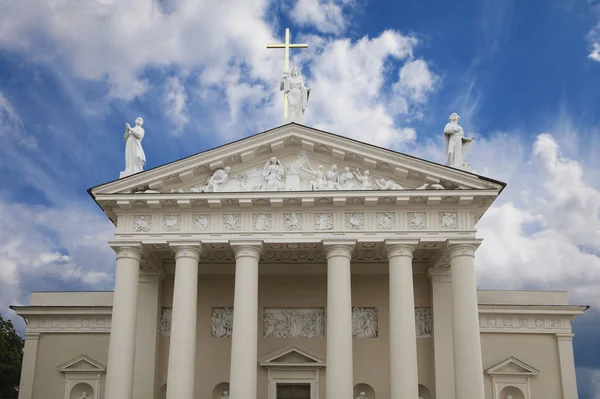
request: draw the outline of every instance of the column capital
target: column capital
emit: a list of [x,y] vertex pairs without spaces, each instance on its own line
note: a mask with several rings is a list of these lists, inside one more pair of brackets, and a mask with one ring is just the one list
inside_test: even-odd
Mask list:
[[139,277],[139,282],[144,283],[158,283],[163,280],[166,274],[162,269],[141,269]]
[[169,246],[174,250],[175,254],[175,260],[182,258],[192,258],[199,262],[200,255],[202,251],[202,243],[198,241],[182,241],[180,242],[168,242]]
[[385,248],[388,258],[389,259],[394,258],[400,256],[410,257],[412,259],[414,251],[419,242],[418,240],[385,240]]
[[557,340],[560,341],[572,341],[574,334],[572,333],[556,333]]
[[426,274],[429,280],[433,283],[451,283],[451,275],[450,268],[446,267],[431,267],[427,269]]
[[130,258],[135,260],[140,261],[142,257],[142,245],[140,241],[110,241],[109,246],[114,250],[117,255],[117,259],[124,258]]
[[259,260],[263,250],[262,246],[263,242],[259,240],[255,241],[230,241],[230,246],[234,253],[236,260],[240,258],[247,257],[251,257]]
[[23,335],[26,341],[27,340],[38,340],[40,335],[40,333],[34,332],[25,332]]
[[356,244],[356,240],[325,240],[321,242],[327,259],[338,256],[347,257],[345,258],[351,259]]
[[472,239],[468,240],[448,240],[447,245],[447,249],[450,259],[456,256],[469,256],[474,257],[475,252],[480,245],[481,245],[482,239]]

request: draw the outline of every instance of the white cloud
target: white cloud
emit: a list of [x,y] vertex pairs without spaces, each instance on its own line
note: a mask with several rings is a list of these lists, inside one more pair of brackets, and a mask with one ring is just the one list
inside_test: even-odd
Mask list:
[[588,32],[587,39],[589,47],[589,52],[588,57],[596,62],[600,62],[600,23],[593,28]]
[[339,34],[346,30],[348,22],[347,16],[344,12],[344,8],[352,4],[353,0],[344,0],[340,1],[328,0],[297,0],[290,14],[293,21],[302,26],[312,26],[323,33],[328,33]]
[[[0,223],[3,227],[0,232],[0,312],[7,313],[9,305],[24,304],[32,290],[56,289],[57,284],[91,290],[111,288],[114,271],[114,253],[106,243],[111,237],[114,231],[113,227],[103,214],[91,211],[88,207],[73,203],[62,208],[37,206],[0,201]],[[11,316],[19,327],[23,325],[21,320]]]
[[434,91],[435,85],[438,81],[438,77],[430,71],[427,62],[421,59],[406,62],[399,71],[399,81],[394,85],[394,89],[401,95],[402,95],[418,104],[424,103],[427,99],[429,94]]
[[187,98],[187,94],[184,86],[179,78],[172,76],[167,79],[165,90],[166,90],[165,101],[165,106],[167,109],[166,116],[172,121],[176,128],[175,132],[180,132],[189,120],[186,104]]

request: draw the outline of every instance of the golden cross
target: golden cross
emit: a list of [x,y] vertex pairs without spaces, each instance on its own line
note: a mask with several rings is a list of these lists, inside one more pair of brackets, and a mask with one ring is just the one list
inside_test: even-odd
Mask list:
[[[285,56],[284,63],[284,72],[289,72],[289,48],[308,48],[308,44],[290,44],[290,32],[288,28],[286,28],[285,37],[285,43],[281,44],[267,44],[267,48],[273,48],[278,49],[283,48],[285,51],[284,58]],[[288,108],[287,103],[288,105],[288,98],[286,93],[284,96],[284,118],[287,119]]]

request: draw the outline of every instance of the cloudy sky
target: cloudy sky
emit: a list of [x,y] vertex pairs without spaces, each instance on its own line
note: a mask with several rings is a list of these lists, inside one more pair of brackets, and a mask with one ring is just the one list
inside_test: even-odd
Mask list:
[[[569,289],[572,304],[589,304],[593,307],[575,323],[575,352],[581,398],[600,398],[600,205],[600,84],[600,0],[549,0],[529,1],[465,0],[459,3],[440,0],[302,0],[294,1],[236,0],[211,1],[203,0],[0,0],[0,293],[0,312],[13,319],[8,304],[25,304],[32,290],[112,289],[114,255],[106,243],[114,229],[85,192],[87,188],[116,178],[123,167],[123,124],[141,116],[145,119],[147,167],[153,167],[281,124],[281,96],[277,88],[283,61],[281,51],[264,49],[266,43],[281,42],[286,26],[292,29],[293,41],[309,43],[309,50],[293,50],[292,64],[300,67],[312,92],[305,124],[438,162],[443,158],[441,131],[451,111],[460,113],[466,133],[477,138],[468,159],[476,172],[509,183],[506,190],[477,226],[484,241],[476,256],[479,288],[530,289]],[[21,331],[23,321],[14,320]]]

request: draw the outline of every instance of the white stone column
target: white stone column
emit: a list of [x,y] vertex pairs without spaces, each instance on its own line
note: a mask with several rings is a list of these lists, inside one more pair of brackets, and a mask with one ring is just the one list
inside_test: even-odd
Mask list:
[[572,341],[574,334],[570,333],[556,334],[558,346],[560,369],[563,394],[562,398],[577,399],[578,397],[575,368],[574,361],[574,357]]
[[20,381],[18,396],[18,399],[33,399],[33,388],[39,340],[39,333],[35,333],[25,332],[24,337],[25,339]]
[[258,243],[230,243],[234,251],[236,260],[234,298],[232,339],[230,373],[230,399],[256,399],[257,395],[258,349],[258,281],[259,262],[262,245]]
[[117,252],[115,286],[113,300],[106,383],[105,397],[113,399],[132,399],[133,390],[137,309],[137,302],[139,271],[142,252],[140,244],[124,244],[112,243],[112,247]]
[[432,290],[433,316],[433,335],[435,367],[435,386],[437,399],[455,399],[453,343],[452,308],[450,269],[448,267],[436,267],[428,269],[427,274],[431,282]]
[[412,258],[417,241],[386,241],[386,249],[389,262],[389,307],[390,329],[390,383],[391,399],[418,398],[418,372],[416,338],[413,279]]
[[160,319],[160,284],[165,274],[161,269],[142,269],[139,279],[136,342],[133,394],[133,399],[152,399],[156,397],[156,386],[155,382],[157,365],[158,331]]
[[485,397],[479,320],[474,261],[474,253],[479,243],[474,244],[470,243],[449,243],[449,250],[451,277],[454,363],[455,381],[455,397],[461,399],[480,399]]
[[202,245],[189,243],[178,244],[170,243],[171,247],[175,250],[175,270],[169,355],[167,383],[167,399],[195,399],[195,376],[197,315],[198,281],[198,264]]
[[355,241],[336,242],[332,241],[323,243],[327,259],[327,313],[326,342],[327,346],[326,353],[326,398],[353,398],[353,355],[351,281],[351,255],[355,245]]

